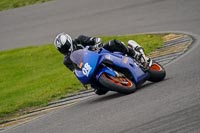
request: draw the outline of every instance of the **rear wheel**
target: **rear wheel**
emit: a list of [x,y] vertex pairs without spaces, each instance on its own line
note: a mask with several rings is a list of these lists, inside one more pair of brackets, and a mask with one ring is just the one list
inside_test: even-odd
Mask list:
[[116,77],[114,77],[106,73],[105,73],[101,75],[99,79],[99,81],[101,84],[102,85],[112,91],[115,91],[120,93],[127,94],[133,93],[136,89],[135,84],[130,80],[124,76]]
[[157,82],[161,81],[165,78],[166,74],[166,72],[164,68],[163,69],[162,65],[158,64],[160,63],[154,62],[153,63],[149,70],[149,74],[150,76],[148,80],[152,82]]

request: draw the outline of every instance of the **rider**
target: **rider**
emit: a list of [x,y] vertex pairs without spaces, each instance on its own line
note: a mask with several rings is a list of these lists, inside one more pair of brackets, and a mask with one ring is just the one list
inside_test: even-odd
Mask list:
[[135,59],[143,65],[142,67],[146,69],[147,66],[149,61],[149,58],[148,58],[144,55],[143,48],[138,44],[132,40],[128,41],[129,47],[126,47],[124,43],[117,40],[112,40],[107,43],[103,45],[102,40],[101,38],[85,36],[86,35],[81,35],[76,38],[73,40],[70,35],[69,35],[65,33],[61,33],[57,35],[54,41],[54,44],[58,51],[64,55],[64,65],[72,71],[76,68],[74,63],[71,61],[70,56],[71,53],[76,50],[81,49],[87,46],[90,46],[98,48],[98,47],[102,47],[111,52],[117,51],[126,54],[131,57]]

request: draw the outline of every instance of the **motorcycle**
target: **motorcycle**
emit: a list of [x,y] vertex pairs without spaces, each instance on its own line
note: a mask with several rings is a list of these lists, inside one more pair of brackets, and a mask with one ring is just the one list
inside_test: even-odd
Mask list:
[[146,70],[144,70],[139,62],[132,58],[127,56],[122,53],[118,52],[112,52],[108,51],[102,47],[97,49],[95,49],[92,47],[87,46],[83,49],[80,49],[75,51],[70,55],[70,59],[76,64],[76,68],[74,72],[75,75],[78,79],[83,85],[91,85],[92,88],[94,88],[96,94],[99,95],[103,95],[107,93],[109,91],[113,91],[124,94],[129,94],[135,92],[137,88],[138,88],[146,81],[157,82],[161,81],[165,78],[166,74],[166,72],[162,65],[155,61],[151,60],[149,64],[149,68]]

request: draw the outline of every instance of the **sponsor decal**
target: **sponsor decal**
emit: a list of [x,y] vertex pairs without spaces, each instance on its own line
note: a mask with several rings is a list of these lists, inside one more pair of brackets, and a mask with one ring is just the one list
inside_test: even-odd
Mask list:
[[87,63],[85,63],[82,69],[83,74],[88,77],[89,74],[92,69],[92,67]]

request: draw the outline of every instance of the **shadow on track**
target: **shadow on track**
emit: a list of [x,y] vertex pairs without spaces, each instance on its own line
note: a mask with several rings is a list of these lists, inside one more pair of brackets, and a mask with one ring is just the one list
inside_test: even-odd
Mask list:
[[157,82],[150,82],[148,81],[139,87],[137,89],[135,92],[136,93],[139,91],[146,89],[153,89],[151,88],[150,87],[150,86],[164,82],[168,80],[169,80],[169,78],[165,78],[163,81]]
[[[152,87],[149,87],[158,83],[149,82],[147,82],[141,86],[133,93],[129,94],[122,94],[115,92],[110,92],[102,96],[97,96],[97,98],[91,101],[90,100],[90,104],[95,104],[101,102],[105,102],[106,101],[115,99],[123,97],[129,95],[134,95],[134,93],[137,93],[139,91],[141,91],[145,89],[149,89]],[[164,79],[166,80],[160,81],[162,82],[167,80],[169,79]]]
[[112,94],[108,94],[101,96],[97,97],[97,99],[95,99],[89,103],[91,103],[91,104],[95,103],[96,104],[97,103],[106,101],[111,100],[125,96],[127,96],[125,94],[115,93],[117,92],[112,92]]

